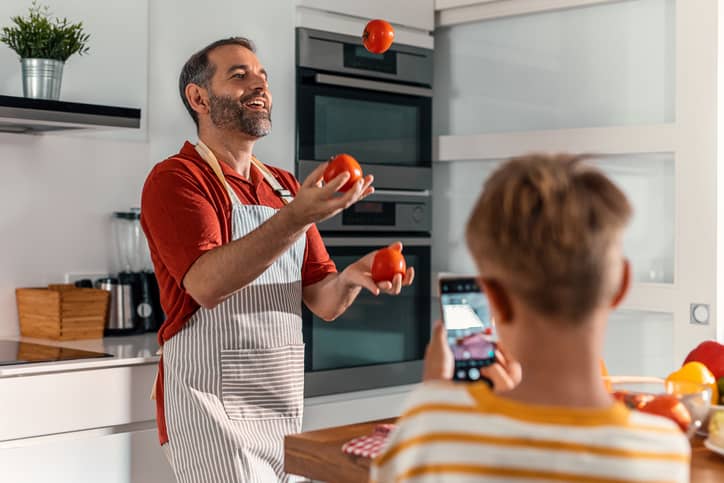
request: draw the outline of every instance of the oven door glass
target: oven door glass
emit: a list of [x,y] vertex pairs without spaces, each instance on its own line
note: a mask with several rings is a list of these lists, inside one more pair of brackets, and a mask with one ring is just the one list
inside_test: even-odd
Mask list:
[[[326,322],[314,315],[304,307],[304,336],[306,347],[306,371],[321,371],[418,360],[423,358],[430,331],[430,246],[405,246],[403,250],[408,266],[414,267],[416,275],[412,286],[404,288],[399,296],[380,295],[375,297],[364,289],[345,313],[333,322]],[[340,271],[377,247],[340,247],[328,246],[328,251]]]
[[412,167],[431,167],[431,99],[427,97],[386,93],[363,89],[315,84],[300,84],[298,91],[298,160],[324,161],[337,154],[344,152],[351,154],[362,164],[379,164]]

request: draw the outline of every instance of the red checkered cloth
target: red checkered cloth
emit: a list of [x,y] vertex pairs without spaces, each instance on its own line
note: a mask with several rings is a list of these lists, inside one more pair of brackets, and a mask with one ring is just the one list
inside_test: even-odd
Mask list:
[[383,450],[390,432],[395,428],[395,424],[380,424],[375,427],[374,431],[371,435],[367,435],[355,438],[349,441],[342,446],[342,451],[347,454],[369,458],[375,458]]

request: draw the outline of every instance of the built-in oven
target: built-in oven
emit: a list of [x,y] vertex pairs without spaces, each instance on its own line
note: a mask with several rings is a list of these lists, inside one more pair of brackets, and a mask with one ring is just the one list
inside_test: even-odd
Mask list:
[[403,242],[403,252],[408,265],[414,267],[416,274],[415,282],[396,296],[383,295],[375,296],[364,290],[342,316],[332,322],[326,322],[312,314],[305,306],[303,314],[303,330],[305,346],[305,396],[313,396],[409,384],[421,381],[422,361],[430,332],[430,237],[390,237],[372,236],[368,237],[324,236],[328,252],[340,271],[369,252],[398,240]]
[[300,28],[297,32],[297,84],[296,175],[302,180],[320,164],[336,154],[348,153],[359,161],[365,174],[374,174],[375,193],[318,226],[330,255],[340,271],[366,254],[397,241],[402,241],[407,264],[415,269],[417,279],[398,296],[380,295],[376,297],[363,290],[350,308],[332,323],[321,320],[305,308],[303,318],[306,369],[305,394],[311,396],[408,384],[420,381],[424,350],[430,335],[431,207],[432,172],[431,161],[432,50],[395,43],[385,54],[372,54],[362,47],[361,38]]
[[432,120],[432,50],[396,44],[384,54],[372,54],[362,46],[361,39],[344,35],[299,28],[297,32],[297,116],[296,145],[297,173],[301,180],[320,163],[339,153],[348,153],[359,161],[364,172],[375,176],[375,187],[385,189],[425,190],[431,188]]
[[353,304],[334,322],[324,322],[305,307],[303,313],[303,331],[305,344],[305,395],[310,396],[409,384],[420,381],[425,347],[429,339],[431,323],[431,216],[430,193],[384,190],[356,203],[339,215],[321,224],[323,240],[332,259],[340,272],[366,254],[400,240],[407,265],[415,269],[415,282],[395,296],[384,295],[374,296],[364,289]]

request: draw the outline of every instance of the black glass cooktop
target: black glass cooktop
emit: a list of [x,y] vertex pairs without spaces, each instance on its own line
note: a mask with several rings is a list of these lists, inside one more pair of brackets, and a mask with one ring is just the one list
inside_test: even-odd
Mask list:
[[64,347],[60,347],[26,342],[7,340],[0,340],[0,366],[41,362],[49,362],[69,360],[110,357],[113,357],[112,354],[108,354]]

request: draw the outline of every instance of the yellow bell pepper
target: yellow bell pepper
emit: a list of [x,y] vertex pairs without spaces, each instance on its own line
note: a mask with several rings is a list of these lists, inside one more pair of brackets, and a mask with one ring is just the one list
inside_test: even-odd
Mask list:
[[690,362],[685,364],[678,370],[670,374],[666,379],[666,381],[679,381],[695,383],[705,385],[710,387],[712,392],[711,400],[713,404],[718,404],[719,396],[717,382],[713,375],[705,365],[699,362]]

